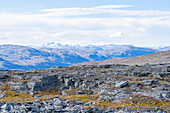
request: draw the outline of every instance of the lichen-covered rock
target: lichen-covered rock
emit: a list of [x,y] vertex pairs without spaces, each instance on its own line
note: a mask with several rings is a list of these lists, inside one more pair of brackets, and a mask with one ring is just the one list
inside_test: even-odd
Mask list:
[[131,93],[126,93],[128,92],[123,89],[118,89],[106,90],[107,89],[103,90],[100,92],[100,95],[98,99],[100,101],[104,100],[102,101],[110,101],[116,103],[116,102],[120,102],[122,100],[127,98],[130,94]]

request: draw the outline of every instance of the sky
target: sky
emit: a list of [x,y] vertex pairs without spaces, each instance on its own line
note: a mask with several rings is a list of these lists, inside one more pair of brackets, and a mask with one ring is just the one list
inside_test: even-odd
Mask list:
[[40,46],[46,43],[51,42],[57,42],[62,44],[83,45],[87,45],[92,44],[96,45],[111,44],[122,45],[122,44],[138,46],[143,47],[151,47],[170,46],[170,0],[0,0],[0,45],[5,44],[29,45]]

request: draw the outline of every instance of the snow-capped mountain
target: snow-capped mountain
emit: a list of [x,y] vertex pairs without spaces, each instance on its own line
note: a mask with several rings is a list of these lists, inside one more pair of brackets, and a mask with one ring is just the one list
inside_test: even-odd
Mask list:
[[165,51],[170,50],[170,46],[160,46],[158,49],[161,51]]
[[55,42],[49,42],[47,43],[42,45],[42,47],[49,48],[54,48],[67,49],[76,49],[80,47],[79,45],[68,45],[70,44],[63,45],[59,43]]
[[100,50],[111,49],[115,49],[117,47],[130,46],[134,46],[132,45],[116,45],[112,44],[104,45],[93,45],[81,46],[77,44],[78,45],[66,44],[65,45],[57,42],[49,42],[47,43],[42,45],[43,48],[51,48],[66,49],[75,49],[88,50],[88,49],[93,50]]
[[112,45],[114,44],[106,45],[101,45],[97,46],[93,45],[84,46],[76,45],[63,45],[59,43],[48,43],[39,48],[35,49],[35,48],[25,46],[13,45],[1,45],[0,48],[0,69],[10,69],[25,70],[36,69],[49,68],[55,66],[67,66],[72,65],[78,63],[90,61],[100,61],[117,58],[133,57],[150,54],[155,53],[160,51],[160,50],[149,48],[137,47],[130,45]]

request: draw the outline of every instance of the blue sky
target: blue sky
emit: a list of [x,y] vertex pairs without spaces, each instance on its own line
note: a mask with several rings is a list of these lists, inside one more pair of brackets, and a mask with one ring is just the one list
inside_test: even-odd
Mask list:
[[128,44],[138,46],[152,47],[165,46],[170,46],[170,6],[169,8],[170,0],[0,0],[0,44],[9,44],[32,45],[41,45],[48,42],[57,42],[65,44],[79,44],[83,45],[94,44]]

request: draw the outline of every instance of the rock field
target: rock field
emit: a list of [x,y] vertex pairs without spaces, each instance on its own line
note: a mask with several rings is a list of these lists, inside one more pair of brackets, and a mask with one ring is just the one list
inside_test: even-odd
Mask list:
[[47,69],[34,70],[26,71],[18,71],[0,70],[0,112],[7,113],[50,113],[117,113],[170,113],[170,75],[170,64],[166,64],[156,64],[134,65],[132,66],[116,64],[112,65],[90,65],[73,66],[65,67],[55,67]]

